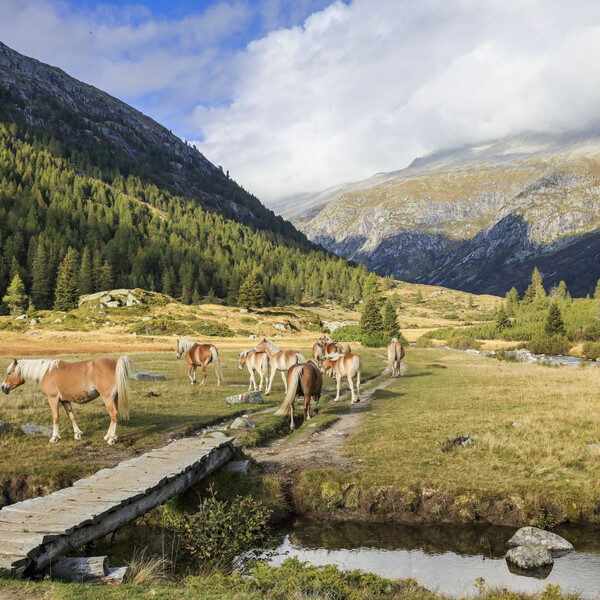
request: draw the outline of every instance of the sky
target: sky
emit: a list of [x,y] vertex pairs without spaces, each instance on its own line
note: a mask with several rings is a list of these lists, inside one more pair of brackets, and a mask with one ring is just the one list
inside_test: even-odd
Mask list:
[[208,159],[230,171],[231,177],[266,203],[300,192],[317,192],[331,186],[403,168],[415,158],[439,149],[498,138],[524,131],[560,131],[600,124],[600,2],[583,0],[141,0],[137,2],[76,0],[0,0],[0,40],[19,52],[63,69],[74,77],[101,88],[147,114],[199,148]]

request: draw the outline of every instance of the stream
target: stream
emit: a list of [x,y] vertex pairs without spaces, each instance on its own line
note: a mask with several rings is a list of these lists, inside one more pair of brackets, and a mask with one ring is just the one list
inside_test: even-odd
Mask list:
[[516,532],[514,528],[483,525],[458,526],[454,525],[411,525],[312,521],[298,518],[277,531],[274,544],[267,552],[274,553],[269,562],[275,565],[292,556],[314,565],[335,564],[344,570],[361,569],[392,579],[412,578],[428,589],[449,596],[473,596],[477,594],[476,580],[483,577],[487,589],[502,588],[514,592],[532,593],[542,591],[547,584],[559,585],[563,591],[580,593],[584,599],[600,599],[600,526],[561,527],[553,530],[573,543],[575,551],[557,558],[550,572],[528,576],[512,573],[504,558],[507,549],[504,543]]

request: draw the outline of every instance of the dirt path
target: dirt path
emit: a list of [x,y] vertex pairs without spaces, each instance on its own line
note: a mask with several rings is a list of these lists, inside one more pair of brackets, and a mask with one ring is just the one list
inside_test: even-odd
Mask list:
[[353,469],[357,464],[342,452],[342,448],[345,442],[358,431],[375,392],[388,386],[394,379],[387,377],[361,393],[361,402],[354,404],[348,404],[350,397],[349,392],[341,397],[341,402],[347,404],[348,412],[340,415],[340,418],[327,428],[322,430],[312,430],[310,423],[300,432],[293,436],[275,440],[265,446],[244,450],[251,455],[265,472],[278,475],[289,481],[294,481],[302,471],[318,469]]

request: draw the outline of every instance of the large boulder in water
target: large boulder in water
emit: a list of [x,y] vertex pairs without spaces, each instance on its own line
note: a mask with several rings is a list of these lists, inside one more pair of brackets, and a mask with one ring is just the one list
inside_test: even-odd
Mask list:
[[521,569],[526,570],[533,570],[542,568],[553,564],[553,558],[549,550],[542,543],[537,543],[511,548],[506,555],[506,560]]
[[557,552],[569,552],[573,550],[573,545],[565,539],[558,535],[541,529],[536,527],[527,526],[519,529],[507,543],[507,546],[514,547],[541,544],[550,551]]

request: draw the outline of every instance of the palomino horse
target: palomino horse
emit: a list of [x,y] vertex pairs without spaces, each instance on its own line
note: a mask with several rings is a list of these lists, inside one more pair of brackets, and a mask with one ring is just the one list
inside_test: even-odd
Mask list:
[[250,391],[253,388],[256,392],[257,388],[256,381],[254,375],[255,370],[260,376],[260,381],[258,390],[262,390],[263,382],[263,378],[268,377],[270,361],[267,352],[256,352],[252,349],[241,352],[239,355],[239,369],[242,370],[245,365],[250,373],[250,382],[248,390]]
[[[321,371],[328,374],[331,377],[336,377],[337,383],[337,394],[334,401],[339,401],[340,397],[340,390],[341,378],[346,375],[351,391],[352,399],[352,403],[360,402],[360,385],[361,379],[362,361],[359,355],[351,353],[345,354],[331,355],[325,358],[321,367]],[[356,374],[356,395],[354,390],[352,378]]]
[[85,403],[101,396],[109,413],[111,422],[107,433],[103,438],[112,446],[117,440],[116,430],[118,417],[129,419],[128,401],[130,396],[129,383],[129,370],[134,364],[126,355],[116,360],[109,358],[100,358],[71,363],[62,360],[40,359],[14,360],[8,367],[6,376],[0,387],[5,394],[29,380],[36,381],[49,402],[53,419],[53,432],[50,442],[55,443],[60,439],[58,422],[59,418],[59,402],[63,406],[72,424],[76,441],[81,439],[82,432],[75,422],[71,402]]
[[196,382],[196,374],[197,366],[202,366],[203,378],[201,384],[205,383],[207,376],[207,371],[206,366],[214,361],[215,370],[217,377],[217,385],[220,385],[223,379],[223,374],[221,365],[220,365],[218,352],[216,348],[213,344],[199,344],[195,342],[183,339],[178,339],[176,346],[176,354],[179,359],[184,352],[187,364],[188,362],[188,376],[193,386]]
[[298,350],[281,350],[274,342],[264,337],[263,339],[254,349],[255,352],[265,352],[269,355],[271,372],[269,383],[265,391],[265,395],[269,395],[272,387],[273,380],[277,371],[281,371],[282,377],[286,391],[287,393],[287,381],[286,379],[287,371],[292,365],[306,362],[304,357]]
[[392,377],[396,377],[401,376],[401,361],[405,354],[403,346],[395,337],[387,344],[387,351],[388,367]]
[[311,398],[315,398],[315,408],[314,413],[317,414],[319,409],[319,401],[321,394],[323,381],[322,376],[317,366],[311,361],[294,365],[289,368],[287,374],[287,391],[283,402],[281,406],[274,414],[277,416],[285,416],[289,410],[290,416],[290,430],[294,431],[294,401],[297,396],[304,396],[304,421],[311,418],[310,413],[310,404]]
[[341,344],[334,342],[329,336],[325,336],[318,340],[313,346],[312,354],[316,363],[320,366],[324,358],[330,354],[343,353],[343,348]]

